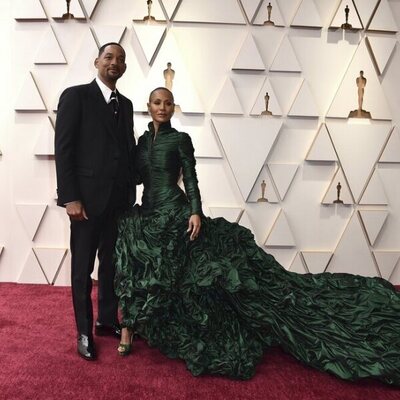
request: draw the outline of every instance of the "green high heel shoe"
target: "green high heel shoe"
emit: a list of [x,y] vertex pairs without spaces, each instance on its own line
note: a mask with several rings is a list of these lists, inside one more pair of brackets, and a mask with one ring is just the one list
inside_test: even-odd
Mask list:
[[133,339],[133,331],[129,328],[127,328],[129,333],[129,343],[124,343],[120,342],[119,345],[119,347],[117,349],[119,355],[122,356],[128,356],[132,351],[133,343],[132,345]]

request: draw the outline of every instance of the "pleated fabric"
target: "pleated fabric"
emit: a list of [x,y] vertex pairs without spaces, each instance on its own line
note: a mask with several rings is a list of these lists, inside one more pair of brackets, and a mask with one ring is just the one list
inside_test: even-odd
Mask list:
[[[300,275],[286,270],[271,256],[258,247],[251,232],[235,223],[230,223],[222,218],[213,219],[202,217],[201,235],[191,242],[187,231],[188,219],[199,202],[183,201],[181,195],[170,202],[162,196],[162,202],[156,205],[159,191],[170,190],[173,179],[161,180],[155,185],[153,168],[157,165],[151,145],[147,142],[151,132],[139,142],[139,152],[142,145],[142,175],[146,176],[145,187],[151,188],[151,205],[148,201],[141,207],[137,206],[119,221],[119,234],[116,246],[116,292],[119,297],[124,326],[132,327],[153,346],[157,347],[170,358],[182,358],[193,375],[216,374],[239,379],[248,379],[254,375],[257,365],[266,349],[277,344],[305,364],[347,380],[374,377],[390,384],[400,385],[400,296],[392,285],[383,279],[330,273]],[[184,179],[197,183],[197,178],[184,173]],[[167,141],[171,151],[171,135]],[[174,166],[174,175],[180,169]],[[143,168],[143,158],[147,164]]]

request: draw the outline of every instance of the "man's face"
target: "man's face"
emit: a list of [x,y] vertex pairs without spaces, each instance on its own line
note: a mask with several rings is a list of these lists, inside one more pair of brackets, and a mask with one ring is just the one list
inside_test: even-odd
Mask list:
[[108,45],[100,56],[96,58],[94,63],[96,68],[98,69],[98,74],[100,78],[105,84],[110,83],[115,85],[115,83],[124,73],[126,69],[125,56],[124,50],[120,46],[114,45]]

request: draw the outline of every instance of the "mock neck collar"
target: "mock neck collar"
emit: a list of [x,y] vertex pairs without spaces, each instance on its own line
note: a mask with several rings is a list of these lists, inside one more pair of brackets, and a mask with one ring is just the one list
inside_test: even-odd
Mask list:
[[[159,129],[157,133],[158,134],[163,132],[170,131],[172,128],[170,120],[159,125]],[[153,134],[155,133],[153,121],[152,121],[148,124],[149,132]]]

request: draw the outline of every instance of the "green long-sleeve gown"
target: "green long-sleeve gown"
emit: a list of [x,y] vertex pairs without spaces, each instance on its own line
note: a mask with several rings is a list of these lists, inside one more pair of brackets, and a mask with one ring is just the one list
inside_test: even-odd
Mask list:
[[[264,350],[273,345],[278,345],[301,361],[311,366],[350,380],[365,377],[375,377],[392,384],[400,385],[400,297],[391,284],[381,278],[369,278],[347,274],[297,274],[286,270],[255,244],[252,233],[243,227],[220,218],[213,219],[202,217],[201,235],[191,243],[186,232],[190,214],[201,214],[201,202],[197,182],[192,144],[189,135],[175,130],[169,123],[162,125],[155,140],[152,123],[138,142],[137,162],[138,172],[144,185],[142,204],[120,220],[119,235],[116,246],[116,292],[120,299],[124,325],[132,327],[153,346],[157,346],[166,356],[182,358],[193,375],[210,373],[245,379],[252,377]],[[186,196],[176,183],[182,170]]]

